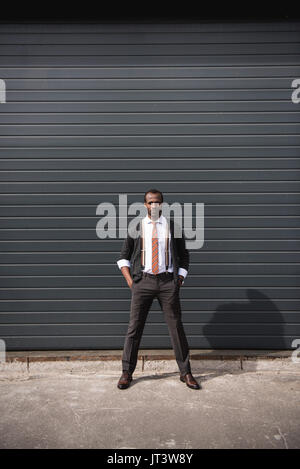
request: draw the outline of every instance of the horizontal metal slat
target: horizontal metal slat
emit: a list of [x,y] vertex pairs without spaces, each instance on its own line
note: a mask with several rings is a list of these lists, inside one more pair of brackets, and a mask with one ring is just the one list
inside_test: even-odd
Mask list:
[[[130,299],[110,300],[112,299],[100,300],[95,299],[57,300],[47,300],[20,300],[16,301],[4,300],[0,301],[0,311],[6,312],[9,311],[13,312],[58,311],[71,311],[75,312],[84,310],[89,311],[119,311],[121,307],[130,312]],[[268,298],[264,299],[247,301],[238,301],[227,299],[181,299],[182,310],[197,311],[212,311],[219,310],[223,308],[233,311],[237,311],[243,314],[245,310],[249,313],[257,311],[277,311],[286,310],[299,312],[300,306],[300,301],[293,299],[277,299],[272,301]],[[159,303],[155,300],[150,310],[157,311],[161,311]]]
[[[4,337],[6,344],[7,350],[58,350],[101,349],[122,349],[124,345],[124,334],[117,336],[61,336],[44,336],[36,337],[32,336],[20,337]],[[206,349],[210,348],[217,349],[241,349],[241,346],[245,349],[275,350],[292,349],[292,341],[297,339],[296,335],[288,336],[277,335],[273,336],[251,336],[213,335],[204,336],[187,336],[190,348],[201,349]],[[140,350],[155,348],[172,348],[170,337],[167,335],[155,336],[144,335],[141,340],[140,346]]]
[[135,55],[122,56],[80,55],[49,56],[39,55],[13,55],[15,56],[4,55],[0,56],[1,67],[35,67],[57,67],[61,66],[68,67],[118,66],[118,67],[129,66],[133,67],[140,66],[177,66],[243,66],[275,66],[286,65],[299,66],[300,60],[300,55],[297,50],[292,54],[274,54],[263,53],[256,55],[254,50],[253,54],[220,54],[208,55],[204,54],[186,55]]
[[[4,182],[0,183],[0,194],[20,193],[24,194],[33,193],[49,193],[53,194],[58,193],[94,193],[98,194],[102,192],[117,194],[127,194],[132,192],[144,194],[146,188],[153,185],[153,179],[145,173],[145,177],[143,182],[126,182],[104,181],[98,183],[92,181],[88,182],[82,181],[74,182],[70,181],[58,182],[54,181],[50,182]],[[162,181],[165,192],[185,192],[194,194],[199,192],[199,189],[204,192],[224,193],[249,193],[253,192],[268,193],[280,193],[285,192],[292,193],[299,192],[300,188],[300,181],[254,181],[248,182],[242,181],[238,182],[234,181],[203,181],[200,183],[191,181],[187,182],[179,180],[175,181]],[[197,199],[203,201],[200,195]]]
[[286,100],[266,101],[262,101],[255,99],[248,100],[236,101],[222,100],[220,96],[217,102],[215,99],[196,101],[191,100],[187,101],[177,101],[165,100],[153,102],[154,101],[107,101],[95,102],[91,100],[87,102],[83,102],[77,101],[73,102],[64,100],[55,102],[49,101],[49,95],[44,94],[45,101],[37,101],[38,93],[36,93],[35,100],[25,102],[23,94],[18,95],[24,100],[14,101],[10,99],[6,102],[1,104],[1,113],[5,116],[14,113],[50,113],[54,115],[66,113],[87,113],[91,115],[95,113],[113,113],[118,114],[122,112],[129,113],[146,113],[151,116],[154,113],[161,113],[165,112],[169,113],[180,112],[189,113],[194,112],[207,114],[213,112],[221,113],[240,112],[248,113],[255,112],[270,112],[274,113],[297,112],[298,108],[291,100],[291,90],[289,90],[285,96]]
[[[68,253],[57,253],[52,252],[48,253],[1,253],[0,265],[5,264],[72,264],[77,266],[79,264],[115,264],[119,257],[119,253],[94,252],[92,253],[87,252],[79,253],[74,252]],[[224,251],[210,252],[203,250],[195,250],[192,255],[192,262],[203,264],[212,262],[221,265],[224,263],[236,264],[234,263],[300,263],[300,251],[289,252],[271,251],[237,251]]]
[[[20,228],[8,230],[0,229],[0,241],[13,241],[44,240],[48,241],[59,240],[66,240],[70,241],[83,240],[96,241],[100,244],[102,241],[97,237],[95,227],[88,229],[72,228],[72,233],[69,229],[57,228],[48,229],[20,229]],[[247,230],[238,226],[234,228],[209,228],[205,227],[205,239],[208,240],[241,240],[248,239],[252,240],[279,239],[299,239],[299,228],[281,228],[275,227],[263,228],[253,227]]]
[[[0,289],[0,301],[24,301],[53,300],[57,301],[80,300],[101,300],[105,301],[109,300],[113,302],[121,300],[128,300],[131,296],[131,290],[124,288],[109,287],[105,286],[101,287],[101,281],[98,288],[41,288],[37,289],[21,288],[20,289],[14,288],[4,290]],[[208,300],[212,299],[216,300],[220,299],[233,301],[238,300],[246,301],[244,308],[251,307],[251,304],[247,304],[249,292],[251,288],[251,296],[250,301],[255,300],[265,302],[269,301],[271,306],[276,301],[286,299],[290,300],[295,299],[300,299],[300,288],[282,288],[278,287],[272,288],[267,288],[261,287],[256,289],[251,287],[243,288],[233,288],[217,286],[203,289],[187,287],[181,290],[181,301],[192,300],[199,301],[207,299]]]
[[[34,325],[0,325],[0,331],[1,337],[19,336],[48,336],[63,335],[68,337],[81,335],[92,336],[125,336],[127,329],[127,324],[112,324],[108,325],[104,324],[99,325],[95,324],[89,325],[85,324],[75,325],[77,324],[41,325]],[[258,336],[291,335],[297,335],[300,331],[300,325],[295,324],[291,325],[279,323],[280,324],[248,324],[244,325],[236,324],[225,324],[219,325],[214,323],[205,325],[199,324],[190,324],[185,321],[184,328],[187,336],[193,335],[197,336],[210,334],[219,335],[238,335],[245,336],[254,335]],[[151,323],[146,323],[144,330],[145,336],[150,335],[156,336],[167,335],[168,331],[167,325],[164,323],[155,324]]]
[[209,55],[214,56],[218,54],[231,55],[241,55],[254,54],[258,56],[262,54],[295,54],[299,53],[300,38],[299,34],[297,42],[281,42],[246,43],[242,42],[230,43],[199,43],[195,44],[191,43],[185,44],[183,43],[171,44],[99,44],[17,44],[9,45],[0,43],[0,56],[40,56],[53,56],[57,57],[64,56],[108,56],[112,57],[119,56],[144,56],[142,57],[152,56]]
[[[53,158],[56,161],[67,159],[76,163],[77,158],[86,160],[91,159],[95,161],[103,158],[111,160],[115,167],[114,159],[119,159],[123,160],[134,159],[142,162],[147,159],[153,159],[157,162],[158,159],[165,158],[173,160],[177,158],[185,160],[191,158],[198,161],[207,159],[210,160],[215,158],[222,159],[233,158],[238,159],[240,165],[244,159],[250,158],[254,158],[258,161],[268,158],[275,158],[283,160],[290,158],[294,158],[299,159],[300,149],[300,145],[290,146],[288,145],[279,147],[275,145],[258,147],[242,145],[238,147],[221,146],[201,147],[194,148],[189,146],[179,147],[172,145],[168,147],[120,147],[96,148],[90,147],[80,148],[72,146],[61,146],[57,148],[47,147],[30,148],[22,147],[0,147],[0,161],[3,159],[15,159],[15,158],[27,160],[49,159]],[[111,197],[118,200],[118,196],[112,193]],[[133,196],[129,192],[129,199]]]
[[230,146],[253,146],[255,147],[260,146],[265,147],[272,146],[300,146],[300,136],[296,134],[286,135],[222,135],[200,136],[196,135],[176,136],[178,135],[162,136],[151,135],[143,136],[77,136],[28,136],[0,137],[0,147],[28,148],[29,147],[56,147],[67,146],[77,148],[86,148],[117,147],[143,147],[143,146],[155,148],[167,146],[168,147],[176,146],[181,147],[204,146],[219,147]]
[[35,125],[4,125],[0,126],[0,137],[13,136],[19,137],[26,136],[77,136],[90,136],[94,137],[103,136],[126,136],[130,137],[153,136],[188,136],[197,135],[195,136],[223,135],[226,137],[236,135],[273,135],[277,136],[282,135],[298,135],[300,132],[300,122],[290,123],[223,123],[207,123],[171,124],[167,123],[155,124],[101,124],[79,125],[58,125],[54,124],[50,125],[43,124]]
[[[3,218],[1,221],[1,230],[16,229],[28,229],[33,230],[44,229],[76,229],[89,229],[93,230],[96,238],[96,229],[100,230],[98,239],[100,239],[100,232],[103,228],[97,225],[102,216],[95,217],[93,218],[86,217],[82,218],[75,217],[63,218],[65,217],[57,218],[43,217],[31,218]],[[247,228],[251,229],[266,228],[300,228],[300,216],[282,217],[253,216],[245,217],[228,217],[206,217],[205,222],[205,229],[212,228],[217,228],[220,230],[219,235],[221,234],[223,229],[234,228],[243,229]],[[111,229],[111,237],[115,237],[119,234]],[[69,239],[75,239],[77,234],[72,238],[73,234],[69,231]]]
[[243,181],[254,181],[258,183],[265,182],[300,182],[300,169],[270,169],[266,170],[262,169],[230,170],[220,170],[216,169],[206,170],[196,169],[192,170],[182,169],[161,169],[155,174],[153,167],[149,171],[133,169],[113,170],[96,169],[92,170],[42,170],[8,171],[4,170],[0,171],[0,182],[49,182],[51,181],[59,183],[62,181],[69,182],[73,182],[77,181],[83,183],[96,182],[111,182],[115,184],[119,182],[129,181],[133,184],[139,181],[148,181],[156,178],[156,184],[163,182],[172,182],[176,181],[183,183],[195,182],[200,183],[204,182],[213,184],[217,181],[226,184],[229,180],[237,184]]
[[[104,265],[97,275],[88,275],[84,276],[80,275],[76,272],[74,276],[55,276],[51,275],[52,269],[49,275],[41,276],[32,275],[30,276],[23,276],[17,272],[17,268],[15,266],[16,276],[1,277],[1,289],[12,288],[20,288],[24,289],[31,288],[35,289],[42,288],[47,288],[51,289],[56,288],[102,288],[106,287],[111,288],[128,288],[120,271],[116,271],[114,275],[107,275]],[[282,288],[286,287],[293,288],[300,287],[300,268],[298,275],[242,275],[237,275],[223,276],[220,274],[208,277],[204,274],[197,274],[189,273],[185,285],[185,289],[196,288],[203,289],[208,287],[217,288],[222,288],[226,287],[233,288],[240,288],[244,287],[253,288],[264,288],[268,287],[273,288],[277,287]],[[2,269],[0,267],[0,275]],[[29,271],[30,267],[26,269]]]
[[[110,239],[100,240],[94,241],[77,241],[68,240],[67,242],[61,241],[51,241],[47,240],[43,241],[0,241],[0,253],[17,252],[21,252],[25,253],[30,252],[70,252],[74,253],[79,252],[117,252],[121,250],[123,239]],[[296,239],[292,240],[288,239],[276,240],[223,240],[206,240],[200,251],[212,252],[223,251],[233,252],[232,251],[286,251],[300,250],[300,240]]]
[[[0,313],[0,319],[2,324],[60,324],[64,323],[81,324],[87,324],[91,323],[104,324],[128,323],[129,312],[124,310],[115,312],[97,312],[99,311],[89,312],[85,311],[79,312],[49,312],[41,311],[33,313],[29,312],[10,313]],[[184,323],[193,323],[197,322],[204,323],[224,323],[229,324],[233,323],[244,324],[263,324],[268,325],[269,323],[290,324],[299,324],[300,318],[298,313],[285,311],[275,312],[270,311],[266,312],[251,312],[248,314],[241,314],[238,312],[222,311],[216,312],[206,312],[184,311],[183,316]],[[164,323],[164,318],[162,312],[151,311],[148,315],[146,324],[157,323]]]
[[[17,171],[18,174],[22,171],[75,171],[79,170],[87,172],[92,170],[99,171],[116,170],[116,165],[118,171],[125,170],[143,171],[152,170],[154,164],[157,171],[170,169],[170,162],[172,166],[172,171],[177,170],[186,171],[191,170],[195,171],[199,170],[206,171],[213,170],[224,171],[225,176],[227,171],[232,171],[235,176],[237,169],[240,174],[244,171],[251,170],[287,170],[300,169],[300,158],[253,158],[219,158],[189,158],[185,157],[181,158],[157,158],[154,162],[153,158],[109,159],[93,158],[95,159],[83,158],[74,159],[68,158],[36,159],[14,159],[9,157],[0,159],[0,171]],[[87,206],[84,210],[88,210]]]
[[295,31],[299,32],[300,26],[300,21],[288,19],[288,21],[284,20],[262,21],[256,22],[242,21],[210,22],[205,21],[189,22],[184,23],[182,22],[171,21],[165,22],[161,21],[157,22],[153,21],[151,23],[142,21],[134,22],[124,21],[116,23],[98,22],[93,23],[75,22],[60,23],[52,22],[45,22],[41,23],[35,22],[10,23],[4,22],[0,22],[0,29],[2,33],[46,33],[57,34],[62,33],[66,34],[75,33],[95,33],[99,34],[108,33],[146,33],[150,32],[161,33],[178,33],[201,32],[201,33],[232,32],[270,32],[273,34],[282,31]]
[[[3,32],[2,24],[0,26],[0,44],[5,45],[25,44],[30,45],[34,44],[39,45],[72,45],[119,44],[125,44],[129,45],[136,44],[140,45],[145,44],[210,44],[242,42],[245,43],[262,43],[274,42],[274,31],[240,31],[234,32],[228,31],[215,31],[214,34],[207,34],[203,31],[199,32],[158,32],[154,31],[142,32],[118,32],[117,28],[115,33],[108,32],[94,33],[89,32],[49,33],[45,31],[37,33],[18,31],[14,33]],[[276,32],[276,38],[278,42],[299,42],[300,38],[300,31],[286,30]]]
[[262,66],[226,66],[218,65],[215,67],[205,67],[201,66],[195,67],[177,66],[173,67],[164,65],[156,67],[145,67],[137,65],[136,67],[100,67],[88,68],[80,66],[73,68],[63,66],[54,68],[34,67],[27,66],[22,68],[18,67],[3,67],[1,62],[0,67],[2,79],[13,79],[17,80],[42,79],[48,81],[54,79],[86,79],[90,80],[97,79],[120,79],[124,80],[135,79],[156,79],[167,78],[176,79],[181,78],[185,79],[190,78],[194,79],[199,78],[242,78],[267,78],[272,79],[282,77],[286,78],[299,76],[300,65],[282,65],[266,67]]
[[76,102],[115,101],[207,101],[211,100],[218,101],[232,101],[286,100],[295,105],[292,101],[292,95],[291,80],[288,87],[272,88],[268,86],[261,89],[238,89],[234,87],[233,89],[218,89],[217,85],[208,89],[187,89],[181,90],[173,89],[155,90],[142,89],[106,90],[95,90],[91,89],[81,90],[14,90],[6,89],[6,105],[11,102],[23,102],[36,101],[49,102],[53,101],[62,102],[78,101]]
[[[283,124],[287,130],[291,123],[291,133],[295,124],[299,124],[300,118],[300,112],[290,111],[292,112],[246,113],[231,112],[219,113],[154,113],[93,113],[89,114],[51,113],[6,113],[0,114],[0,123],[3,127],[2,134],[7,136],[7,128],[10,132],[14,131],[18,135],[22,125],[24,127],[22,133],[29,129],[35,129],[39,127],[48,131],[48,126],[59,128],[59,126],[67,126],[72,129],[76,126],[79,134],[88,125],[93,125],[92,129],[97,129],[98,124],[117,126],[121,129],[124,124],[134,129],[134,125],[141,124],[160,126],[164,129],[167,123],[167,128],[181,126],[184,130],[188,125],[193,129],[195,125],[205,125],[204,129],[208,128],[212,125],[216,125],[216,133],[218,133],[219,125],[224,123],[229,128],[233,128],[238,125],[245,129],[245,124],[249,125],[249,130],[252,131],[259,125],[263,125],[268,126],[272,124],[276,129],[279,124],[281,128]],[[43,131],[38,130],[39,134]]]
[[105,91],[118,90],[126,91],[147,90],[151,91],[154,90],[183,90],[187,91],[194,90],[206,90],[217,89],[221,90],[236,89],[253,89],[258,90],[267,88],[270,89],[283,89],[290,88],[293,80],[290,76],[279,78],[274,77],[258,78],[225,78],[223,76],[216,78],[211,78],[183,79],[179,78],[141,79],[128,79],[124,78],[120,79],[61,79],[24,79],[10,79],[6,80],[6,85],[10,92],[23,91],[58,91],[81,90],[96,91],[107,90]]
[[[36,263],[37,264],[6,264],[0,265],[0,276],[12,277],[23,276],[56,276],[59,278],[66,276],[90,276],[109,275],[120,276],[121,274],[115,258],[115,263],[86,264],[88,263],[76,264],[49,264],[45,265]],[[230,262],[221,264],[219,263],[196,263],[190,262],[189,275],[201,275],[214,276],[238,275],[242,276],[257,275],[269,276],[294,275],[299,276],[299,263],[285,263],[281,262],[277,263],[234,263]],[[125,282],[122,286],[126,287]]]

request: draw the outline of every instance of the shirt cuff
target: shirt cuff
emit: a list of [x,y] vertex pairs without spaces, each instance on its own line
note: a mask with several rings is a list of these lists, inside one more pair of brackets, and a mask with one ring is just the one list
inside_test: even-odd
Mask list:
[[131,266],[130,261],[126,259],[122,259],[118,261],[117,262],[119,269],[120,269],[125,266],[129,267],[130,268]]
[[183,268],[179,268],[178,271],[178,275],[180,275],[184,277],[185,278],[187,276],[188,272],[187,270]]

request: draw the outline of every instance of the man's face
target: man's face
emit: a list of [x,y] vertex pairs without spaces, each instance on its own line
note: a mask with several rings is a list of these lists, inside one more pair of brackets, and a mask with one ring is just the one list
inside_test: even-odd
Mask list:
[[146,206],[149,218],[153,220],[157,220],[160,216],[162,212],[161,208],[160,210],[161,204],[161,199],[160,194],[147,193],[146,198],[146,202],[143,204]]

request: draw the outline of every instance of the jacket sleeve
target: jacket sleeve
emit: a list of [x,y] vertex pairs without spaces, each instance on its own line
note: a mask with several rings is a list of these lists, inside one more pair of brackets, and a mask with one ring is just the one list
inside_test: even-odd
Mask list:
[[189,268],[189,252],[186,247],[185,236],[184,238],[184,234],[182,231],[182,237],[180,238],[175,238],[177,246],[178,261],[178,265],[179,269],[183,269],[187,272]]
[[134,246],[134,240],[128,233],[126,239],[124,240],[122,248],[117,263],[120,270],[123,266],[127,266],[130,267],[130,260],[133,252]]

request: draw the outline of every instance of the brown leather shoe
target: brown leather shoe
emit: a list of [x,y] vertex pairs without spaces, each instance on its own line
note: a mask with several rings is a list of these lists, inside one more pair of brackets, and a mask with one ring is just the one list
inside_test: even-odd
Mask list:
[[120,379],[119,380],[117,387],[120,389],[125,389],[129,387],[132,380],[132,375],[127,371],[123,371]]
[[191,373],[188,373],[184,375],[179,376],[181,381],[186,383],[186,385],[192,389],[199,389],[201,388],[197,381],[194,378]]

